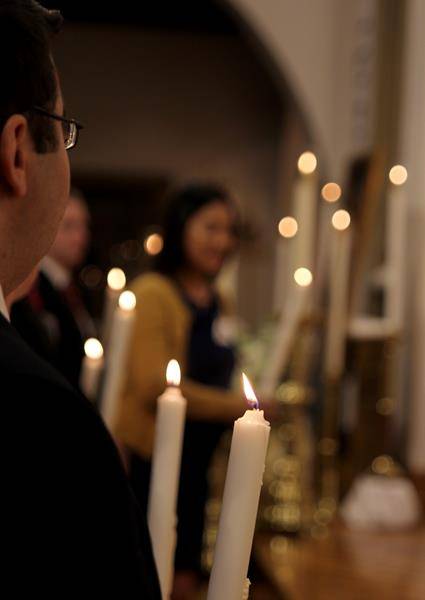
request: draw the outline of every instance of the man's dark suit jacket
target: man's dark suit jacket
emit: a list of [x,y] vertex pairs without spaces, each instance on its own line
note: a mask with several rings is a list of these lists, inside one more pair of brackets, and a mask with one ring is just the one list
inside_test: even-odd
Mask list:
[[146,521],[139,508],[129,485],[116,448],[101,420],[88,401],[73,390],[63,377],[33,353],[6,319],[0,314],[0,392],[2,412],[1,425],[3,448],[1,495],[5,501],[3,511],[2,542],[3,548],[2,589],[11,585],[4,598],[106,598],[148,600],[161,600]]
[[84,354],[84,340],[88,335],[83,338],[73,314],[64,294],[54,286],[50,279],[41,271],[31,293],[39,298],[40,306],[36,309],[31,306],[30,298],[21,300],[12,307],[11,314],[11,322],[29,346],[56,368],[74,387],[78,389],[81,367]]

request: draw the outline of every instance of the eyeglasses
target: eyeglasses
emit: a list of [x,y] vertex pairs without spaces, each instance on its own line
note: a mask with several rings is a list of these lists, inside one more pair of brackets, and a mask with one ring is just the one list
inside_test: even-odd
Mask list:
[[79,131],[83,128],[82,124],[73,119],[69,119],[63,116],[59,115],[55,113],[51,113],[40,107],[35,106],[31,108],[31,110],[40,114],[47,117],[52,118],[61,122],[64,137],[64,141],[65,149],[69,150],[75,147],[78,141]]

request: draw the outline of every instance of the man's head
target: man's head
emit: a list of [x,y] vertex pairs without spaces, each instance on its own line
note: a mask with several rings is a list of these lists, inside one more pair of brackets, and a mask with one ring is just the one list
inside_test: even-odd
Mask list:
[[71,189],[70,197],[68,202],[54,242],[49,251],[49,256],[55,260],[66,269],[71,271],[81,266],[86,256],[90,237],[90,215],[84,198],[79,190]]
[[63,131],[61,122],[42,114],[35,107],[63,116],[63,101],[58,77],[50,51],[50,38],[60,27],[62,19],[58,12],[49,12],[33,0],[0,0],[0,70],[2,78],[2,89],[0,95],[0,281],[6,295],[22,281],[50,247],[62,216],[69,193],[69,163],[65,148]]

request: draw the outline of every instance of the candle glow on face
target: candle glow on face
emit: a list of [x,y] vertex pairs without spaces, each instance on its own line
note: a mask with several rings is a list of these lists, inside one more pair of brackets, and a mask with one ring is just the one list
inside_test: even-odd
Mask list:
[[119,268],[114,268],[109,271],[107,278],[107,282],[109,287],[113,290],[118,291],[124,288],[126,284],[126,278],[125,274],[123,270]]
[[306,269],[305,267],[301,267],[295,271],[294,276],[295,283],[296,283],[301,287],[307,287],[312,284],[313,279],[313,275],[310,269]]
[[338,184],[333,182],[329,182],[322,187],[321,194],[323,199],[328,202],[331,203],[338,201],[342,194],[341,188]]
[[126,291],[121,293],[118,303],[120,308],[125,311],[133,311],[136,305],[136,298],[134,293],[130,291]]
[[279,232],[282,237],[287,238],[293,238],[297,234],[298,228],[298,224],[295,218],[288,216],[281,219],[278,226]]
[[181,373],[178,361],[173,359],[168,362],[166,373],[166,380],[168,385],[177,387],[180,385],[181,377]]
[[247,401],[251,404],[252,408],[257,409],[259,408],[259,403],[251,384],[245,373],[242,373],[242,378],[244,391]]
[[342,209],[335,212],[332,217],[332,224],[335,229],[339,231],[343,231],[347,229],[350,225],[351,219],[349,212]]
[[408,175],[407,170],[404,166],[400,165],[394,165],[390,170],[389,174],[389,178],[392,183],[397,186],[403,185],[407,181]]
[[100,359],[103,355],[103,349],[102,345],[98,339],[94,338],[90,338],[86,340],[84,346],[84,350],[87,357],[93,359]]
[[307,151],[300,155],[298,162],[298,168],[301,173],[305,175],[311,174],[316,170],[317,164],[317,158],[311,151]]

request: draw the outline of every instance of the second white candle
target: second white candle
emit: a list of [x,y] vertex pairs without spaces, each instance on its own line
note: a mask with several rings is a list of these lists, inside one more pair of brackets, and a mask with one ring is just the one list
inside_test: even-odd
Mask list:
[[187,403],[179,388],[180,378],[180,369],[177,361],[171,360],[167,368],[167,380],[168,386],[164,392],[158,399],[153,454],[148,506],[148,524],[152,540],[153,552],[158,572],[161,590],[162,600],[169,600],[172,586],[174,557],[177,539],[176,528],[177,522],[176,511],[184,428]]

